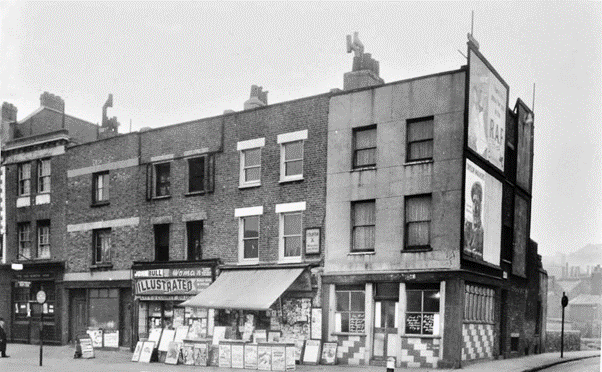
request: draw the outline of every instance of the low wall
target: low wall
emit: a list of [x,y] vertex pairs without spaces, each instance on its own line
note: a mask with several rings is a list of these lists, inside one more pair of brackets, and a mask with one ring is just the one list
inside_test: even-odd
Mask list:
[[[580,350],[581,342],[581,335],[580,331],[574,330],[565,330],[564,335],[564,351],[576,351]],[[561,337],[561,331],[546,331],[546,352],[560,351]]]

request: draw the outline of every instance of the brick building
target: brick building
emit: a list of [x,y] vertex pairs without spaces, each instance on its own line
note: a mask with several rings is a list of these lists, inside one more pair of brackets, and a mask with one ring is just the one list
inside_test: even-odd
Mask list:
[[[535,244],[529,240],[533,147],[533,113],[519,98],[513,110],[508,109],[508,86],[470,41],[468,63],[460,69],[386,84],[379,76],[379,66],[356,39],[347,46],[356,53],[352,70],[344,75],[344,90],[271,105],[261,87],[253,86],[243,111],[121,135],[117,133],[118,121],[105,115],[113,97],[103,107],[103,125],[93,133],[58,127],[58,131],[39,135],[31,125],[19,126],[20,133],[29,133],[28,161],[52,155],[52,191],[47,198],[59,208],[52,214],[32,196],[27,207],[18,197],[21,138],[1,150],[7,169],[7,231],[12,238],[6,262],[16,261],[17,247],[24,246],[24,223],[51,227],[50,261],[54,266],[54,296],[54,339],[62,344],[91,329],[110,334],[111,346],[131,347],[136,340],[149,337],[153,329],[191,325],[199,337],[211,334],[215,326],[227,326],[244,339],[256,329],[296,344],[308,339],[338,342],[337,361],[342,364],[379,364],[394,356],[399,366],[445,367],[480,358],[507,357],[542,351],[545,278]],[[74,141],[75,134],[90,135],[91,141]],[[16,278],[13,287],[27,280]]]
[[[98,130],[96,125],[66,114],[64,101],[59,97],[46,92],[40,96],[40,108],[18,122],[16,118],[17,108],[4,102],[2,119],[3,135],[2,155],[5,198],[3,204],[6,210],[5,231],[5,254],[1,272],[2,302],[0,313],[7,321],[10,338],[14,341],[35,342],[39,339],[39,314],[44,313],[44,340],[55,343],[61,343],[61,287],[64,269],[63,252],[61,248],[65,244],[66,176],[67,163],[66,150],[69,145],[98,139]],[[47,300],[42,309],[35,304],[36,294],[40,289],[46,292]]]
[[337,357],[340,363],[358,364],[381,363],[393,356],[402,367],[458,367],[464,362],[481,358],[508,357],[542,350],[542,312],[545,307],[545,274],[537,257],[536,245],[529,246],[533,140],[532,111],[519,99],[513,111],[507,108],[508,87],[481,54],[474,43],[468,42],[469,64],[457,70],[385,84],[378,80],[378,64],[357,62],[372,59],[360,50],[356,51],[353,71],[345,76],[346,91],[333,95],[330,101],[328,126],[327,207],[325,226],[326,246],[323,280],[324,329],[328,339],[338,343]]

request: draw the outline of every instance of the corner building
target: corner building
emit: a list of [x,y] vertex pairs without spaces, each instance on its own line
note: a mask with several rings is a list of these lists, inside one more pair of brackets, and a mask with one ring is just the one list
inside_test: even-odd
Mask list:
[[[324,329],[328,340],[338,343],[337,358],[341,364],[382,364],[392,356],[399,367],[447,368],[478,359],[516,356],[541,351],[543,344],[542,315],[545,299],[540,289],[542,277],[536,251],[529,253],[532,276],[526,276],[529,238],[532,166],[533,114],[520,99],[514,111],[507,108],[508,87],[471,42],[469,64],[457,70],[385,84],[376,82],[332,95],[328,123],[327,202],[325,226],[326,242],[323,282]],[[527,311],[527,293],[536,295],[538,308]],[[528,312],[529,325],[523,324],[523,316]],[[485,100],[490,105],[483,110]]]

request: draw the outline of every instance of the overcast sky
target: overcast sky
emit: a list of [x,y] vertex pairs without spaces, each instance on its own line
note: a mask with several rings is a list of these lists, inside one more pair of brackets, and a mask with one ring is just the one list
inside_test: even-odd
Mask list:
[[381,77],[387,82],[459,68],[467,62],[457,49],[466,55],[466,35],[470,28],[471,9],[475,11],[474,33],[482,52],[510,86],[510,106],[520,97],[531,107],[534,83],[536,83],[534,184],[531,237],[539,243],[539,253],[570,252],[590,243],[602,243],[602,100],[601,75],[602,37],[601,2],[500,2],[306,3],[238,3],[230,2],[208,3],[49,3],[0,2],[1,25],[0,54],[0,99],[17,105],[19,121],[39,107],[39,95],[46,90],[64,98],[68,114],[97,123],[101,120],[101,108],[109,93],[114,94],[114,108],[108,114],[119,118],[122,133],[140,128],[161,126],[220,114],[226,109],[241,110],[253,83],[269,91],[269,104],[327,92],[333,88],[342,88],[344,72],[351,70],[352,54],[346,54],[345,36],[356,30],[367,51],[380,62]]

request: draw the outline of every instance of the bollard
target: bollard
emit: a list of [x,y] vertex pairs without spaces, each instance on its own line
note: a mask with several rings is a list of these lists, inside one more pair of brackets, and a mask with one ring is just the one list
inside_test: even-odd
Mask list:
[[386,372],[394,372],[395,367],[395,363],[396,361],[394,357],[389,357],[386,364],[387,366]]

